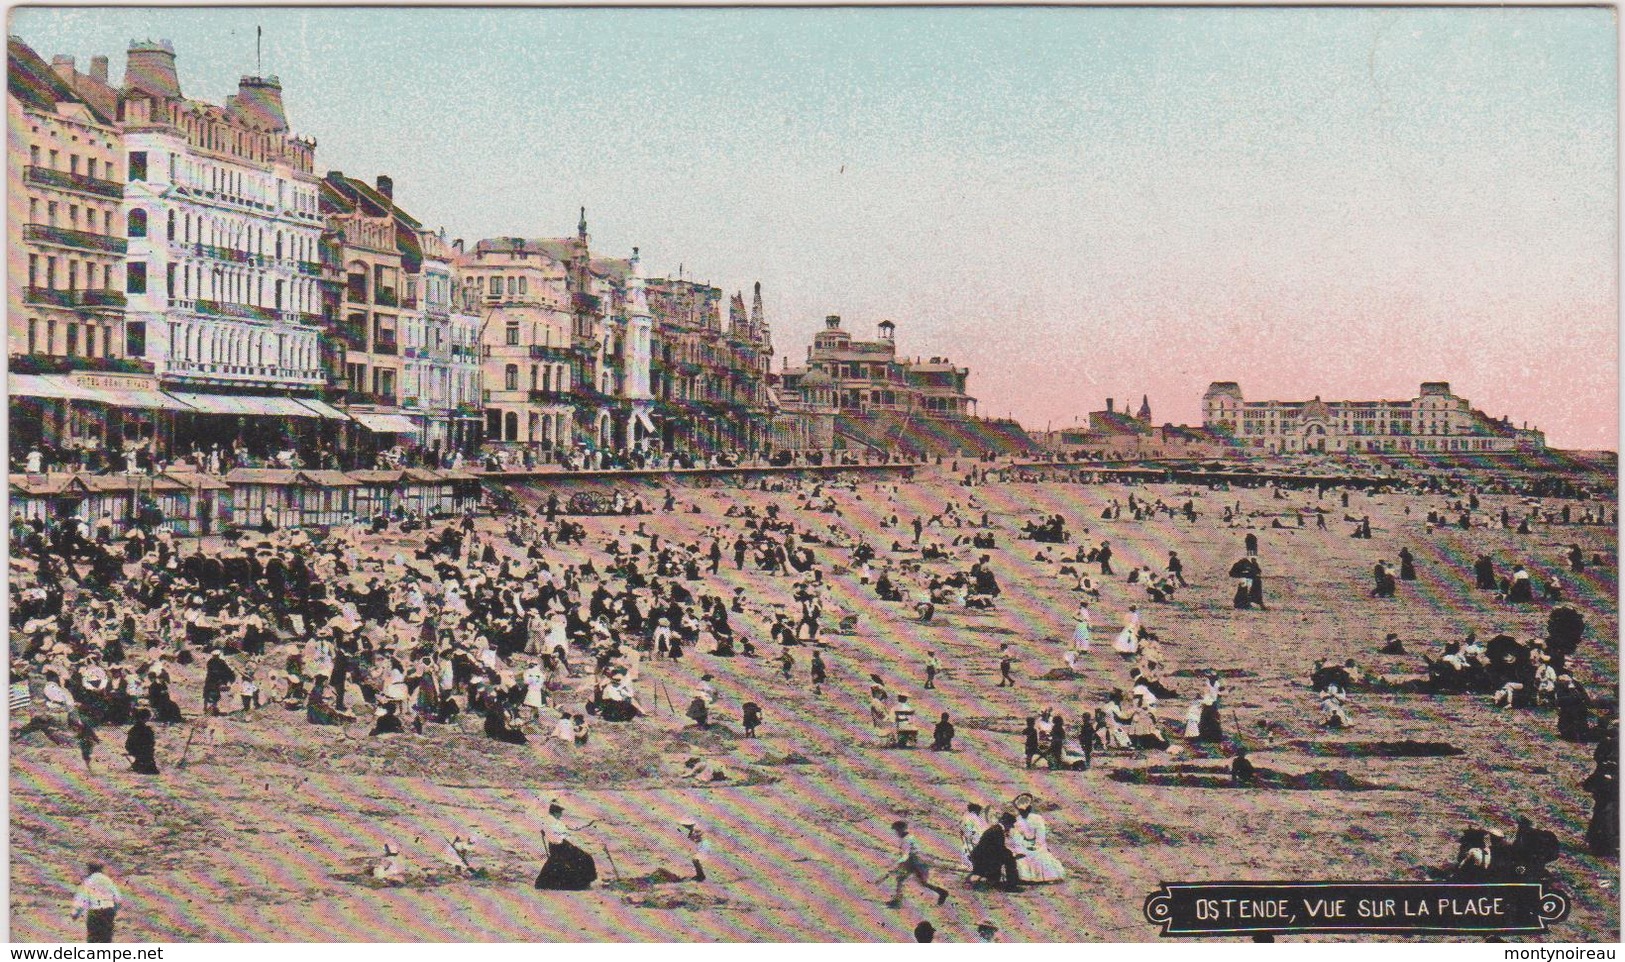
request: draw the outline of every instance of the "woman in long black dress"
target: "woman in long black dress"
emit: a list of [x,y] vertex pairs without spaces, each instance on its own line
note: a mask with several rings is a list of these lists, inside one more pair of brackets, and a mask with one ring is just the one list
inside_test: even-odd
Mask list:
[[147,698],[151,708],[153,717],[158,723],[169,724],[180,723],[184,720],[178,704],[170,697],[168,679],[163,675],[155,675],[149,683],[147,690]]
[[527,744],[528,740],[524,733],[508,726],[506,710],[499,698],[492,697],[487,699],[485,711],[484,732],[488,738],[510,744]]
[[148,722],[150,713],[144,709],[135,711],[135,720],[128,732],[125,743],[125,752],[131,759],[131,772],[156,776],[159,772],[155,758],[155,734]]
[[547,847],[547,858],[534,883],[535,889],[575,891],[588,889],[597,878],[596,864],[592,856],[569,841],[569,830],[562,819],[564,808],[555,802],[550,804],[548,816],[544,824],[544,837]]

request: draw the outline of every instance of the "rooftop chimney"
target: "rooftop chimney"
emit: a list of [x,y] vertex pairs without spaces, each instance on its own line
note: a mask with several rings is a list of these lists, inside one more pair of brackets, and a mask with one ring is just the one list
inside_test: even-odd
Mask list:
[[276,77],[241,76],[236,105],[240,115],[252,126],[277,132],[286,132],[288,128],[280,84]]
[[1113,413],[1114,409],[1114,399],[1110,398],[1106,398],[1106,413]]
[[376,186],[377,192],[386,198],[393,200],[393,180],[388,176],[379,174],[376,178]]
[[71,86],[74,79],[76,65],[74,57],[69,55],[55,55],[52,59],[52,68],[61,80]]
[[129,45],[124,81],[126,90],[139,91],[158,98],[181,98],[181,92],[175,67],[176,59],[173,46],[168,40],[133,42]]
[[90,76],[95,80],[103,84],[107,84],[109,75],[109,58],[105,56],[96,56],[91,59]]

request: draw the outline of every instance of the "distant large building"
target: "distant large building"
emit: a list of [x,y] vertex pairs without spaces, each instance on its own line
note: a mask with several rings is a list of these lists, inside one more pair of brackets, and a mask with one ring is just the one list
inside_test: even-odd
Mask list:
[[1483,453],[1537,450],[1545,448],[1544,434],[1536,429],[1514,427],[1508,418],[1495,419],[1470,406],[1466,399],[1453,395],[1448,382],[1423,382],[1418,397],[1403,400],[1325,401],[1317,397],[1307,401],[1246,401],[1237,382],[1213,382],[1203,396],[1203,426],[1244,451],[1275,453]]
[[977,400],[966,392],[969,369],[956,366],[944,356],[910,360],[896,355],[895,324],[885,319],[878,326],[878,339],[871,341],[856,340],[842,327],[839,315],[830,315],[809,349],[806,366],[781,371],[781,399],[809,403],[822,399],[842,414],[863,414],[891,412],[928,417],[965,417],[972,414]]
[[909,358],[897,354],[894,323],[881,320],[876,341],[857,340],[841,326],[841,317],[831,314],[809,348],[805,367],[786,367],[773,378],[777,412],[773,421],[773,445],[782,449],[838,449],[912,457],[973,455],[990,452],[1025,453],[1033,448],[1032,439],[1012,420],[984,420],[975,416],[976,400],[966,391],[970,371],[945,357]]

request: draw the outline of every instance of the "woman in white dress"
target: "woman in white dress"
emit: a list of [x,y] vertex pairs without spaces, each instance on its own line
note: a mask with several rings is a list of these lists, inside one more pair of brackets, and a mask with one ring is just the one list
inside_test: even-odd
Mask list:
[[1139,650],[1139,633],[1141,625],[1141,616],[1136,606],[1131,606],[1124,620],[1124,626],[1115,639],[1113,645],[1115,651],[1123,655],[1133,655]]
[[1075,619],[1076,623],[1073,638],[1073,644],[1074,652],[1080,655],[1089,651],[1091,646],[1091,614],[1087,601],[1079,604]]
[[1036,884],[1058,882],[1065,878],[1065,869],[1047,847],[1047,826],[1042,816],[1033,810],[1034,796],[1024,793],[1016,798],[1017,821],[1012,832],[1022,857],[1017,860],[1018,877],[1022,883]]
[[522,673],[522,679],[525,685],[524,705],[533,711],[535,718],[540,721],[543,708],[546,704],[546,674],[539,662],[527,666]]

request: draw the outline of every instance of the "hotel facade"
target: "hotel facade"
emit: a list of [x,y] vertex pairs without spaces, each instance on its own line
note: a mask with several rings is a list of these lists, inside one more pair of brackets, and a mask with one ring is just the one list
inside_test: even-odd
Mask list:
[[1398,400],[1326,401],[1318,397],[1305,401],[1246,401],[1238,382],[1213,382],[1203,396],[1203,426],[1246,453],[1336,453],[1359,454],[1404,453],[1502,453],[1545,449],[1545,437],[1538,429],[1514,426],[1508,417],[1496,419],[1471,406],[1467,399],[1454,395],[1448,382],[1423,382],[1416,397]]

